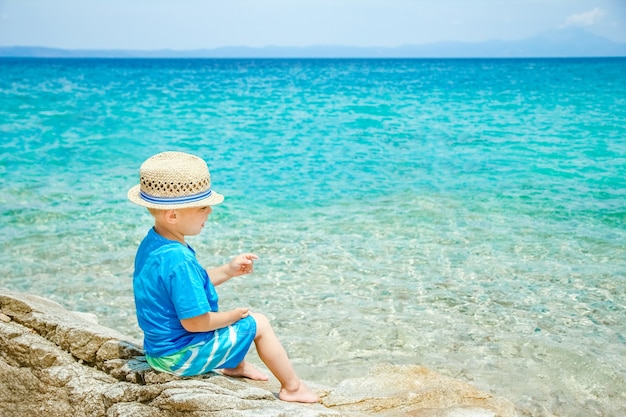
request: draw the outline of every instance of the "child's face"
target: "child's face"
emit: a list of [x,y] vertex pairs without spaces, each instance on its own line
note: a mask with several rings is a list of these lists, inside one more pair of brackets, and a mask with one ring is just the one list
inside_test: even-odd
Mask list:
[[185,236],[191,236],[199,234],[204,226],[206,221],[212,210],[210,206],[206,206],[204,207],[190,208],[180,209],[176,210],[177,214],[177,229]]

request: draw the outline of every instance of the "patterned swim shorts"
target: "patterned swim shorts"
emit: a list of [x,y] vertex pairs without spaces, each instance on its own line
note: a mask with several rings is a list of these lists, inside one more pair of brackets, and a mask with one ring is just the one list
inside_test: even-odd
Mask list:
[[181,376],[189,376],[200,375],[216,369],[236,367],[243,360],[256,336],[256,322],[251,315],[227,327],[219,329],[207,334],[207,340],[186,347],[170,356],[152,357],[146,354],[147,363],[155,370]]

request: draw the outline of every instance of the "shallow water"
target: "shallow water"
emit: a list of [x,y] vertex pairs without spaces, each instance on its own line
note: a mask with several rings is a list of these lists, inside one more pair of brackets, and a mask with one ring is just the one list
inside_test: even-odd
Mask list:
[[150,226],[150,215],[125,200],[127,190],[138,181],[138,166],[150,155],[168,149],[195,153],[208,160],[215,189],[226,195],[226,202],[216,208],[202,235],[189,239],[206,266],[222,263],[240,251],[253,251],[261,257],[253,275],[235,279],[219,288],[222,308],[246,306],[269,315],[302,377],[331,385],[345,378],[363,375],[376,363],[421,364],[513,400],[522,416],[610,416],[626,414],[626,308],[626,59],[547,60],[4,60],[0,60],[1,195],[0,286],[46,296],[72,309],[97,313],[102,323],[139,338],[132,297],[132,263],[136,247]]

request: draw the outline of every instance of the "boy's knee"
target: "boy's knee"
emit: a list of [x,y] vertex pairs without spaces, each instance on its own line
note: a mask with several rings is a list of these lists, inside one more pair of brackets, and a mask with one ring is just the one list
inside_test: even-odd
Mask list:
[[257,333],[264,330],[264,329],[271,328],[271,325],[268,318],[263,314],[261,313],[251,313],[251,316],[255,319],[257,327]]

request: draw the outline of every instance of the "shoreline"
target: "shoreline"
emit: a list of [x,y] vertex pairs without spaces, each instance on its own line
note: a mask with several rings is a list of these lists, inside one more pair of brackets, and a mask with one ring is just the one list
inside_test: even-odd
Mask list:
[[334,416],[373,416],[400,417],[419,410],[422,416],[437,416],[460,409],[468,417],[496,416],[501,417],[514,417],[518,414],[510,401],[480,391],[466,383],[446,377],[420,366],[400,366],[381,365],[367,377],[344,380],[337,387],[325,387],[306,381],[322,397],[321,404],[305,405],[280,401],[275,398],[276,384],[230,378],[213,373],[191,378],[181,378],[152,371],[146,363],[140,344],[114,330],[99,325],[94,314],[67,311],[59,304],[42,297],[0,289],[0,347],[4,353],[0,360],[0,410],[4,415],[59,416],[71,413],[76,416],[129,416],[140,414],[154,416],[177,416],[188,412],[207,416],[219,409],[235,411],[233,415],[252,417],[260,412],[268,416],[295,415],[311,417]]

